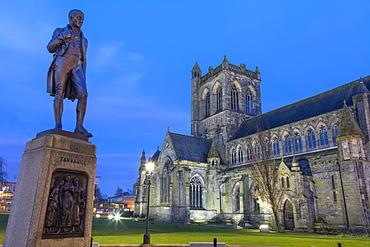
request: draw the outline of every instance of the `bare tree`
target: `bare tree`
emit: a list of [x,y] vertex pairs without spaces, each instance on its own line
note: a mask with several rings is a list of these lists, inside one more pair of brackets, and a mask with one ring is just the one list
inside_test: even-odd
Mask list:
[[123,196],[123,189],[118,186],[115,193],[115,196]]
[[257,186],[254,196],[263,202],[267,203],[271,210],[272,214],[273,223],[279,232],[285,231],[279,221],[278,212],[278,205],[282,198],[283,194],[279,187],[278,168],[275,161],[272,157],[273,157],[273,150],[272,145],[271,132],[269,129],[264,131],[258,126],[256,137],[255,139],[251,140],[252,154],[253,161],[251,165],[253,173],[253,178]]

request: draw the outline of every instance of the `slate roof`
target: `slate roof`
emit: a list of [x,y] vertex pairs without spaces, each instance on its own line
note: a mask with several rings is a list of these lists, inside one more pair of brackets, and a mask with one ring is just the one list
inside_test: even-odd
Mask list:
[[158,149],[149,160],[151,162],[155,163],[156,164],[158,160],[160,153],[160,152]]
[[343,102],[345,99],[349,106],[353,105],[352,96],[365,92],[369,92],[367,86],[370,87],[370,76],[354,81],[336,88],[297,102],[257,116],[249,119],[245,120],[238,130],[230,140],[232,140],[257,133],[257,126],[261,131],[274,128],[309,118],[340,109],[343,107]]
[[[307,159],[302,159],[297,161],[298,162],[298,166],[299,166],[302,173],[304,175],[312,176],[312,172],[310,167],[309,162]],[[292,167],[292,163],[283,162],[291,169]]]
[[212,141],[206,139],[189,136],[172,133],[169,133],[175,151],[177,155],[177,159],[182,160],[186,160],[206,163],[209,151],[211,147]]

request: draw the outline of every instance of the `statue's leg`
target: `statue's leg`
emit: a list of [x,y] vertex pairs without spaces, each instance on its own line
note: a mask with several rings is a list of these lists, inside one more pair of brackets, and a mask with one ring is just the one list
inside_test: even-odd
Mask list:
[[87,99],[88,95],[86,87],[86,81],[84,73],[82,69],[81,64],[78,64],[72,71],[74,86],[75,89],[77,93],[77,101],[78,99],[76,110],[76,127],[75,132],[78,133],[91,137],[94,136],[86,130],[83,126],[85,116],[87,107]]
[[78,100],[76,110],[76,126],[81,126],[82,128],[84,120],[86,112],[87,104],[87,94],[79,96],[78,95]]
[[54,75],[55,87],[55,91],[54,106],[53,104],[55,123],[56,123],[55,128],[58,129],[62,129],[62,120],[63,106],[63,102],[65,94],[65,88],[67,77],[67,73],[64,68],[65,66],[64,67],[61,63],[55,68]]

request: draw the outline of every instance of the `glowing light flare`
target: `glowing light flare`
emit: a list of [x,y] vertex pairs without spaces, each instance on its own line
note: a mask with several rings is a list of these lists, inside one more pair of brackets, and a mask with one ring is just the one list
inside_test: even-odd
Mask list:
[[108,219],[113,219],[115,217],[112,215],[108,215]]
[[269,225],[265,224],[261,224],[263,225],[260,225],[259,230],[260,228],[260,232],[269,232]]
[[96,214],[96,218],[100,218],[101,217],[100,214]]
[[116,214],[115,213],[114,218],[116,221],[120,220],[121,216],[120,214]]
[[154,166],[154,163],[150,162],[149,162],[145,164],[146,169],[149,174],[151,174],[153,172],[155,164]]

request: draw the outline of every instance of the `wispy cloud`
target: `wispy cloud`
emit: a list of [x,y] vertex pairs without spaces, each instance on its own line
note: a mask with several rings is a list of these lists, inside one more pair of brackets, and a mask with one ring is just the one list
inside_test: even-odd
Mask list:
[[145,57],[142,55],[137,53],[129,52],[126,57],[127,57],[128,60],[140,61]]
[[110,67],[116,67],[121,65],[120,57],[121,49],[122,48],[124,44],[121,42],[111,42],[95,47],[90,47],[89,50],[89,56],[90,60],[89,66],[92,66],[94,70],[96,70],[99,72],[103,71],[105,68]]
[[22,52],[31,53],[38,53],[45,50],[46,42],[50,39],[51,35],[50,30],[51,29],[50,25],[45,22],[38,22],[26,25],[25,24],[24,20],[20,19],[19,16],[12,14],[14,13],[1,12],[0,19],[1,24],[2,22],[2,27],[0,30],[0,46],[6,47],[15,50]]
[[136,154],[123,154],[117,153],[115,154],[101,154],[97,156],[100,158],[136,158],[140,156]]

